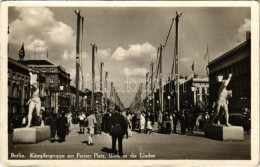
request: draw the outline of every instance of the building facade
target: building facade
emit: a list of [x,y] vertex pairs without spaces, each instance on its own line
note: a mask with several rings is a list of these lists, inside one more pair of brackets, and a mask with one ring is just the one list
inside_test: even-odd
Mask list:
[[9,58],[8,59],[8,113],[17,114],[21,114],[26,112],[27,111],[28,113],[28,109],[26,107],[26,102],[29,100],[30,96],[30,83],[29,68],[13,59]]
[[209,63],[208,68],[209,66],[210,88],[210,105],[217,100],[217,96],[218,90],[222,82],[218,82],[216,78],[218,76],[223,76],[223,79],[227,79],[229,74],[232,73],[232,77],[230,82],[227,88],[228,90],[232,90],[232,97],[229,101],[229,112],[242,112],[246,108],[251,109],[251,42],[250,35],[247,34],[247,40],[243,43],[236,47],[214,60]]
[[209,89],[209,78],[206,77],[202,78],[196,76],[194,77],[186,77],[186,80],[181,84],[180,85],[180,107],[183,108],[188,108],[191,106],[197,106],[201,108],[202,109],[206,109],[208,105]]

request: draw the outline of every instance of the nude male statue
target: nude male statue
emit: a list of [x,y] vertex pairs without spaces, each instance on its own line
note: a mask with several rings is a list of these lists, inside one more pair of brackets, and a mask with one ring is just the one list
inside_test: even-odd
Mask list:
[[[229,74],[229,76],[227,80],[223,80],[221,87],[219,89],[218,94],[218,98],[216,102],[216,110],[213,118],[211,123],[214,124],[215,119],[217,118],[219,114],[221,108],[223,108],[225,113],[226,119],[226,125],[228,126],[232,126],[229,124],[229,120],[228,105],[228,98],[232,96],[232,91],[226,90],[226,88],[228,85],[231,79],[232,75],[233,74]],[[218,124],[220,124],[220,122],[219,121],[223,114],[221,114],[220,118],[218,118]]]
[[31,126],[32,116],[32,115],[34,108],[36,108],[36,112],[38,117],[40,118],[41,124],[43,126],[42,120],[41,117],[42,117],[40,112],[41,110],[41,101],[39,95],[39,89],[37,85],[37,81],[33,79],[32,80],[33,76],[31,70],[29,70],[29,74],[31,79],[30,81],[31,89],[31,97],[27,103],[28,106],[29,104],[28,121],[28,125],[25,127],[28,128]]

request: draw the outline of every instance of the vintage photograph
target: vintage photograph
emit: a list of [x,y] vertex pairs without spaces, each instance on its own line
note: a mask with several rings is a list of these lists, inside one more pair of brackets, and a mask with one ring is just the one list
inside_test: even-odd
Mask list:
[[252,160],[252,112],[252,100],[252,57],[257,55],[252,54],[251,36],[256,32],[252,32],[252,10],[250,6],[181,6],[101,6],[31,6],[13,5],[8,7],[7,32],[7,63],[8,71],[6,75],[8,102],[6,109],[8,160],[174,160]]

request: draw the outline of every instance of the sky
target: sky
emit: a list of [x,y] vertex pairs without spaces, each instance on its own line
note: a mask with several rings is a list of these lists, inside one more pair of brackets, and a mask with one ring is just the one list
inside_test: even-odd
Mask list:
[[[82,63],[84,78],[87,88],[91,88],[88,83],[91,81],[91,44],[95,43],[97,46],[96,73],[96,80],[99,81],[100,75],[98,65],[100,62],[104,62],[104,71],[108,72],[109,86],[111,81],[115,83],[120,98],[125,107],[129,107],[136,93],[135,91],[127,92],[130,86],[131,90],[139,88],[133,84],[126,84],[130,82],[139,84],[145,81],[145,75],[150,69],[150,65],[152,62],[156,63],[157,47],[165,42],[172,20],[176,15],[176,11],[181,12],[182,14],[179,21],[179,64],[180,73],[183,76],[191,75],[192,71],[191,67],[194,60],[194,72],[201,77],[206,76],[207,59],[204,59],[208,46],[210,62],[211,61],[245,41],[245,33],[251,29],[250,8],[235,7],[237,8],[223,7],[185,7],[181,8],[167,7],[86,7],[79,8],[69,7],[10,7],[8,12],[9,32],[9,57],[19,60],[19,51],[23,43],[25,48],[25,60],[34,59],[34,42],[35,44],[35,59],[46,59],[47,49],[48,51],[48,60],[56,65],[60,65],[66,69],[71,75],[71,85],[75,85],[76,25],[76,21],[77,17],[74,10],[81,10],[81,16],[84,16],[84,23],[82,43]],[[162,63],[163,78],[167,79],[172,67],[173,62],[175,35],[175,26],[174,24],[163,54]]]

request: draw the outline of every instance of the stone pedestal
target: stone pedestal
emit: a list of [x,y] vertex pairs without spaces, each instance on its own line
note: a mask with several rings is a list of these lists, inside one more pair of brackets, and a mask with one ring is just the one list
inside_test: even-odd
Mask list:
[[218,140],[225,141],[243,141],[244,139],[244,132],[243,127],[239,126],[232,126],[228,127],[225,125],[213,125],[207,124],[209,125],[205,125],[205,137]]
[[49,140],[51,136],[50,131],[50,127],[48,126],[34,126],[36,127],[24,128],[18,128],[14,129],[13,134],[13,143],[37,143],[45,140]]

